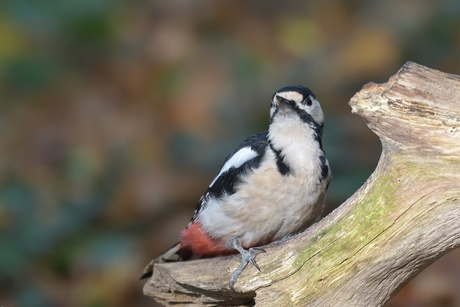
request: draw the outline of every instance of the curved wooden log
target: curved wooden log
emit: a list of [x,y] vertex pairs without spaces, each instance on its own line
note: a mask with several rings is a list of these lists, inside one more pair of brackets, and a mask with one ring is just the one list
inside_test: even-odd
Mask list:
[[232,293],[228,287],[229,277],[239,264],[239,255],[178,263],[156,264],[153,277],[144,285],[144,293],[167,305],[184,306],[219,306],[223,305],[260,306],[381,306],[409,280],[424,268],[449,251],[460,246],[460,77],[440,72],[408,61],[386,84],[369,83],[350,100],[352,111],[365,119],[370,129],[380,137],[383,149],[377,168],[363,186],[341,206],[319,222],[300,234],[283,242],[272,243],[266,249],[267,253],[257,255],[257,261],[263,272],[248,266],[234,287],[239,293]]

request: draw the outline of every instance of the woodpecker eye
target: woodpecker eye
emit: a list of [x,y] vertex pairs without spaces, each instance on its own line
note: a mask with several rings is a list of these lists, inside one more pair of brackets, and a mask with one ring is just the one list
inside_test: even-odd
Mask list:
[[309,106],[313,105],[312,104],[312,100],[310,96],[308,96],[308,97],[304,99],[303,103]]

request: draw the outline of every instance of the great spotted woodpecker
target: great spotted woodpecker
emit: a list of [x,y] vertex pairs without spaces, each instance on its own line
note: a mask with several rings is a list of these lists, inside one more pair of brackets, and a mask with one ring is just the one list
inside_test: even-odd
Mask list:
[[200,200],[189,224],[180,234],[181,238],[178,243],[154,260],[145,268],[143,278],[151,276],[153,271],[153,264],[158,262],[188,260],[241,253],[241,263],[230,279],[229,287],[233,291],[236,280],[249,262],[260,270],[255,260],[257,250],[263,250],[261,246],[297,233],[319,220],[321,216],[326,192],[331,175],[330,168],[322,144],[322,136],[324,117],[320,104],[311,90],[302,86],[286,86],[275,92],[271,101],[269,129],[253,135],[244,141],[226,160]]

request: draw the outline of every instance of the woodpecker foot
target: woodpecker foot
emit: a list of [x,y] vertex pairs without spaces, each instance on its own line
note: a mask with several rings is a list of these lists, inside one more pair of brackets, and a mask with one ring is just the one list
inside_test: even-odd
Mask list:
[[230,278],[229,286],[231,291],[236,293],[234,286],[239,276],[243,271],[247,265],[249,263],[253,264],[259,271],[261,271],[255,260],[255,256],[256,256],[258,252],[266,252],[263,248],[259,247],[253,247],[247,250],[241,247],[240,243],[235,241],[234,244],[234,248],[238,250],[241,254],[241,259],[239,267],[237,268]]

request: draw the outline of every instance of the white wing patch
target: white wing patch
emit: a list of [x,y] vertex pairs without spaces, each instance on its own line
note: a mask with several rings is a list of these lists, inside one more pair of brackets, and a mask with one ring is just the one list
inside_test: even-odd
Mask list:
[[257,152],[253,150],[249,147],[244,147],[235,153],[222,167],[219,173],[214,179],[210,185],[211,187],[215,182],[224,172],[228,171],[231,167],[237,168],[239,167],[246,162],[256,157],[258,154]]

